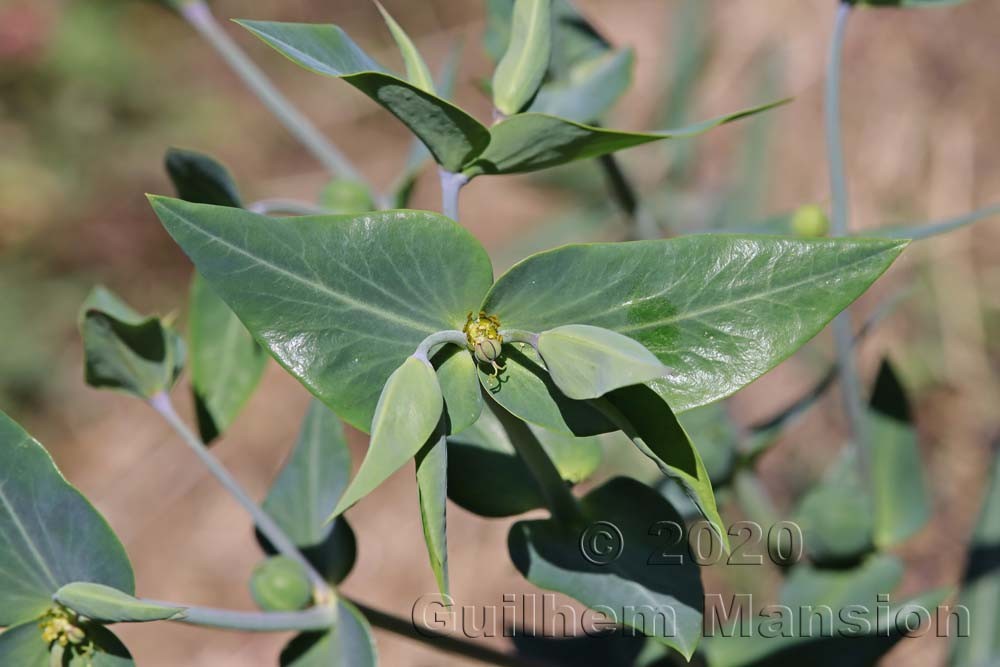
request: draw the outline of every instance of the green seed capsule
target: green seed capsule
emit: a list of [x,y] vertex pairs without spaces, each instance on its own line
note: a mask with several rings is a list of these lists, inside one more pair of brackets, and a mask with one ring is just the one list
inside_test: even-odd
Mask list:
[[489,316],[484,312],[480,312],[478,317],[473,320],[472,313],[468,314],[464,332],[467,338],[469,348],[478,362],[492,365],[494,376],[504,368],[496,362],[502,351],[503,336],[499,333],[500,321],[494,316]]

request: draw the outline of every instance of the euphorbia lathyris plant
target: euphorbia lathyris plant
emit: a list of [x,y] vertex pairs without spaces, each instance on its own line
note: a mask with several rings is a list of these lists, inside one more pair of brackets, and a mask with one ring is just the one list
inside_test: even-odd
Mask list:
[[[160,319],[140,316],[103,289],[95,292],[80,314],[89,383],[138,395],[161,414],[253,517],[266,558],[249,584],[262,613],[234,612],[137,599],[122,547],[88,504],[62,480],[38,445],[6,418],[0,425],[0,445],[17,464],[0,472],[0,575],[11,582],[0,594],[0,624],[16,627],[0,635],[2,664],[129,664],[127,653],[103,627],[106,623],[166,620],[254,631],[301,630],[281,656],[281,665],[371,665],[376,657],[365,615],[336,591],[355,559],[354,535],[342,515],[414,458],[419,506],[431,569],[440,592],[449,593],[446,499],[483,516],[511,516],[544,506],[551,516],[513,524],[508,539],[511,560],[527,579],[541,588],[564,593],[595,609],[626,609],[641,603],[672,609],[676,624],[667,632],[642,615],[617,619],[690,659],[702,635],[703,591],[698,567],[689,559],[667,568],[648,567],[647,554],[673,555],[650,525],[686,521],[662,493],[636,480],[619,476],[579,497],[571,487],[594,473],[602,455],[594,437],[617,432],[677,484],[727,550],[729,531],[720,517],[709,466],[676,415],[725,399],[791,356],[868,288],[901,253],[906,240],[720,235],[563,246],[527,257],[497,278],[487,251],[457,220],[459,188],[474,177],[535,171],[651,142],[690,135],[771,108],[773,103],[663,132],[623,132],[592,124],[622,93],[632,62],[631,51],[616,51],[563,0],[491,2],[490,45],[498,65],[491,84],[495,111],[490,127],[449,101],[403,28],[379,6],[405,62],[406,79],[377,64],[337,26],[245,21],[239,23],[300,66],[352,84],[400,119],[419,140],[392,196],[381,196],[338,165],[335,149],[311,146],[339,174],[317,206],[279,200],[245,205],[226,169],[206,156],[178,150],[167,155],[167,168],[179,198],[150,197],[157,217],[194,264],[187,354],[178,334]],[[293,452],[261,508],[245,493],[205,447],[231,425],[260,378],[268,354],[315,396]],[[441,169],[442,213],[384,208],[406,204],[418,168],[429,155]],[[315,133],[226,41],[221,51],[299,137]],[[608,562],[589,561],[580,554],[581,531],[597,521],[615,524],[630,549]],[[188,357],[200,439],[176,415],[168,395]],[[74,521],[51,543],[45,521],[29,511],[40,489],[55,495]],[[178,0],[170,3],[210,39],[223,40],[204,3]],[[354,476],[339,419],[372,436],[364,459]],[[923,522],[922,516],[883,520],[874,541],[889,546]],[[712,640],[705,653],[717,664],[738,664],[743,645]],[[895,412],[878,424],[909,452]],[[798,569],[787,590],[824,578],[838,576]],[[872,559],[864,569],[892,579],[895,562]],[[887,415],[884,386],[870,409]],[[870,548],[866,532],[848,558]],[[823,560],[821,543],[812,542],[811,556]],[[880,512],[889,516],[899,509],[886,501]]]

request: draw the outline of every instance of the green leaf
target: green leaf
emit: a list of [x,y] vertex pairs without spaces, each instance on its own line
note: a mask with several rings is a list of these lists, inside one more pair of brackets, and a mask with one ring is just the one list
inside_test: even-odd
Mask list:
[[[266,355],[228,306],[199,275],[195,274],[192,280],[189,305],[190,317],[189,335],[193,392],[200,435],[205,443],[210,443],[229,427],[257,386],[266,366]],[[179,198],[190,202],[240,208],[242,204],[236,185],[226,167],[209,156],[197,152],[169,149],[165,161],[167,170]]]
[[511,31],[508,46],[494,73],[492,84],[494,106],[505,115],[516,114],[535,96],[548,68],[551,50],[551,0],[514,0]]
[[[517,454],[504,429],[491,410],[484,410],[474,425],[448,438],[449,473],[448,478],[448,495],[451,500],[468,511],[487,517],[502,517],[516,515],[545,506],[545,501],[524,462]],[[596,472],[602,460],[602,446],[597,438],[576,438],[528,425],[567,484],[579,484]]]
[[640,384],[616,390],[608,394],[598,405],[611,405],[606,414],[632,441],[640,451],[654,462],[663,474],[677,482],[709,523],[720,540],[726,552],[730,551],[727,528],[719,514],[711,481],[700,455],[667,403],[651,389]]
[[904,541],[918,532],[930,518],[930,509],[917,441],[917,437],[905,391],[888,360],[883,360],[870,401],[868,435],[871,443],[872,489],[874,516],[874,543],[880,549],[887,549]]
[[129,594],[108,586],[85,582],[74,582],[63,586],[53,595],[56,601],[80,615],[101,623],[144,622],[175,619],[184,617],[184,608],[153,603],[140,600]]
[[89,385],[99,388],[106,387],[126,392],[145,399],[170,389],[183,369],[185,351],[182,338],[158,318],[141,316],[105,288],[99,285],[90,294],[81,308],[79,320],[85,355],[85,380]]
[[507,369],[496,379],[483,369],[479,370],[481,384],[499,404],[524,421],[558,433],[573,436],[588,436],[614,431],[615,427],[603,415],[587,402],[569,399],[557,387],[545,368],[537,351],[528,344],[516,343],[504,343],[502,357]]
[[554,382],[567,397],[577,400],[597,398],[613,390],[654,380],[665,376],[670,372],[651,352],[634,340],[613,331],[587,325],[565,325],[541,333],[538,337],[537,347]]
[[167,151],[165,159],[166,169],[179,198],[192,202],[242,208],[241,198],[232,176],[225,166],[207,155],[196,152],[172,148]]
[[737,461],[737,450],[740,436],[737,425],[733,421],[723,403],[717,403],[688,411],[678,418],[685,432],[689,434],[691,441],[698,443],[697,447],[714,489],[731,481]]
[[839,459],[826,472],[824,476],[803,498],[797,510],[797,520],[804,534],[806,548],[813,560],[818,563],[837,566],[853,563],[873,551],[873,509],[871,496],[858,478],[856,458],[853,449],[845,449]]
[[488,255],[470,233],[442,215],[411,211],[378,212],[359,216],[306,216],[277,220],[235,209],[197,205],[165,198],[152,198],[153,206],[168,231],[193,260],[197,268],[255,336],[285,368],[351,426],[368,432],[378,397],[387,379],[429,334],[444,330],[461,330],[468,312],[476,310],[493,277]]
[[433,95],[435,91],[434,81],[430,71],[415,45],[405,31],[385,9],[379,1],[375,0],[376,5],[399,48],[404,61],[409,82],[418,88]]
[[965,571],[963,575],[959,602],[969,610],[967,636],[953,635],[951,650],[951,667],[977,667],[994,664],[1000,657],[1000,635],[995,631],[1000,625],[1000,608],[996,605],[1000,597],[1000,459],[995,448],[989,476],[988,484],[971,541]]
[[[631,478],[615,478],[587,494],[580,502],[585,524],[572,526],[553,519],[517,522],[508,535],[508,547],[515,566],[532,583],[544,589],[563,593],[598,611],[605,612],[609,609],[617,616],[615,620],[676,649],[690,659],[701,634],[704,597],[698,567],[686,555],[686,550],[679,546],[672,546],[651,532],[650,527],[658,521],[675,521],[683,525],[681,517],[659,494]],[[606,528],[609,523],[619,532],[623,546],[618,557],[599,565],[585,557],[587,532],[598,522]],[[655,566],[646,562],[651,554],[684,558],[683,563]]]
[[914,225],[902,225],[890,226],[868,231],[875,236],[883,238],[903,238],[913,240],[921,240],[950,232],[967,226],[982,220],[1000,215],[1000,204],[993,204],[953,218]]
[[251,576],[250,585],[251,594],[258,606],[263,610],[272,612],[301,610],[308,606],[312,599],[312,587],[302,565],[288,557],[278,554],[260,562],[254,569]]
[[633,49],[623,49],[605,53],[576,65],[569,71],[566,79],[551,82],[543,85],[528,108],[528,112],[540,113],[582,123],[592,123],[607,113],[632,84],[635,55]]
[[483,398],[480,389],[477,365],[472,355],[464,348],[452,345],[447,345],[434,355],[432,361],[436,369],[444,398],[448,420],[449,432],[456,433],[463,431],[476,422],[483,410]]
[[443,399],[435,372],[429,363],[410,356],[388,379],[380,396],[372,423],[372,433],[368,451],[358,472],[340,499],[331,516],[337,516],[372,491],[394,472],[418,453],[437,428],[443,409]]
[[[528,257],[497,280],[481,309],[500,318],[503,328],[538,332],[568,324],[587,324],[615,331],[639,341],[673,371],[670,376],[650,384],[678,413],[728,396],[777,365],[821,330],[834,316],[867,289],[905,247],[905,242],[850,239],[795,239],[717,235],[696,235],[674,239],[615,244],[570,245]],[[554,430],[565,430],[568,425],[553,400],[546,401],[544,386],[534,387],[536,373],[510,345],[504,346],[507,370],[492,393],[496,400],[520,417]],[[521,397],[530,393],[536,400],[528,405]]]
[[370,58],[338,26],[252,21],[236,21],[296,64],[317,73],[342,79],[370,97],[402,121],[428,148],[437,162],[449,171],[459,172],[465,164],[484,150],[491,140],[489,130],[466,112],[446,101],[390,74]]
[[130,594],[134,592],[134,577],[125,550],[101,515],[61,474],[44,448],[6,415],[0,411],[0,519],[0,626],[13,626],[39,617],[52,605],[52,597],[63,585],[78,581],[102,583]]
[[278,524],[290,539],[299,547],[311,547],[321,544],[328,536],[332,527],[327,521],[347,485],[351,470],[351,456],[340,421],[328,408],[318,401],[313,400],[304,419],[296,442],[292,451],[264,501],[263,508]]
[[[41,630],[37,622],[33,621],[16,626],[0,633],[0,664],[13,667],[52,667],[53,663],[49,647],[41,637]],[[101,626],[86,622],[87,639],[92,642],[93,653],[89,655],[60,647],[64,652],[61,660],[57,663],[63,667],[134,667],[134,663],[129,652],[116,636]]]
[[[328,583],[335,586],[340,584],[352,570],[357,558],[357,545],[355,533],[344,517],[339,517],[330,524],[331,528],[325,539],[317,545],[299,548],[305,558]],[[264,535],[257,529],[255,533],[259,546],[268,555],[277,555],[277,552]]]
[[359,610],[341,597],[338,601],[338,621],[335,628],[325,633],[305,633],[298,636],[289,643],[282,652],[280,658],[280,667],[375,667],[377,663],[375,644],[369,624]]
[[482,174],[490,175],[529,172],[556,166],[577,160],[596,157],[651,142],[667,139],[692,137],[716,127],[785,104],[783,100],[704,121],[680,128],[656,132],[627,132],[594,127],[544,114],[534,113],[516,114],[490,128],[491,139],[488,147],[462,170],[469,179]]
[[446,438],[442,435],[438,438],[429,440],[416,455],[416,470],[421,520],[431,566],[441,595],[449,595],[446,517],[447,484],[448,474],[448,454]]
[[224,432],[232,423],[256,389],[265,370],[268,357],[236,315],[200,275],[196,274],[192,280],[189,304],[189,333],[191,364],[191,381],[194,394],[199,430],[204,442],[209,443]]
[[821,569],[805,564],[800,564],[792,569],[782,588],[780,603],[792,607],[823,604],[838,608],[854,605],[866,605],[874,601],[877,594],[890,594],[902,580],[904,570],[902,562],[894,555],[873,555],[858,566],[847,570],[835,570]]

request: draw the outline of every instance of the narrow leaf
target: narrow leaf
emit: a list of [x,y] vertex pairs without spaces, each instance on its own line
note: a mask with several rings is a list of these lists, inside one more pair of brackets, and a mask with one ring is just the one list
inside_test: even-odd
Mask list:
[[480,389],[477,365],[472,355],[465,348],[451,345],[447,345],[431,359],[437,372],[446,407],[449,433],[458,433],[468,428],[478,420],[483,410],[483,398]]
[[979,221],[1000,215],[1000,205],[991,205],[954,218],[914,225],[891,226],[869,231],[874,236],[884,238],[894,238],[916,240],[921,240],[950,232],[964,227]]
[[403,57],[409,82],[418,88],[433,95],[435,91],[434,81],[430,71],[415,45],[404,30],[386,10],[381,3],[375,0],[376,5],[387,25]]
[[637,385],[616,390],[594,404],[604,408],[608,416],[633,442],[640,451],[654,462],[662,473],[678,483],[711,526],[726,551],[730,549],[727,528],[719,514],[710,477],[698,451],[666,402],[649,387]]
[[469,178],[484,174],[489,175],[529,172],[556,166],[577,160],[596,157],[659,140],[692,137],[719,126],[784,104],[788,100],[782,100],[675,129],[655,132],[626,132],[595,127],[539,113],[516,114],[490,128],[491,139],[488,147],[462,171]]
[[242,26],[297,64],[317,73],[342,79],[370,97],[396,116],[427,146],[437,162],[450,171],[457,172],[468,162],[483,151],[490,141],[489,130],[466,112],[441,98],[390,74],[368,56],[338,26],[251,21],[236,21]]
[[505,53],[495,71],[492,84],[494,106],[505,115],[516,114],[530,101],[537,91],[544,77],[549,64],[551,48],[551,0],[515,0],[514,5],[510,40]]
[[179,198],[192,202],[242,208],[241,198],[233,178],[225,166],[207,155],[193,151],[170,148],[165,156],[165,166]]
[[635,55],[633,49],[624,49],[606,53],[595,58],[575,65],[566,79],[544,84],[528,108],[528,112],[540,113],[582,123],[593,123],[607,113],[632,84]]
[[431,565],[440,593],[446,597],[449,593],[446,517],[448,458],[447,441],[442,434],[439,438],[429,440],[416,456],[416,472],[419,495],[420,515]]
[[337,516],[372,491],[416,454],[432,435],[439,422],[443,408],[443,399],[435,373],[430,364],[410,356],[388,379],[378,401],[371,427],[372,435],[367,454],[358,472],[339,501],[331,516]]
[[0,412],[0,517],[0,626],[13,626],[39,617],[52,605],[52,597],[63,585],[78,581],[101,583],[130,594],[134,592],[134,580],[131,566],[123,547],[104,519],[84,497],[64,479],[43,447],[5,414]]
[[55,593],[54,598],[57,602],[79,614],[100,623],[145,622],[183,618],[185,608],[147,602],[109,586],[85,582],[73,582],[62,587]]
[[236,209],[192,204],[165,198],[152,198],[153,206],[168,231],[193,260],[198,270],[281,365],[348,423],[365,432],[370,428],[378,396],[389,377],[429,334],[444,330],[461,330],[468,312],[475,310],[493,279],[488,254],[469,232],[443,216],[427,212],[397,211],[350,216],[304,216],[277,220]]
[[341,424],[334,413],[318,401],[312,401],[304,419],[296,442],[292,451],[264,501],[263,508],[278,524],[296,545],[303,548],[313,547],[322,543],[330,534],[332,527],[327,520],[347,486],[351,470],[351,457]]
[[567,397],[578,400],[597,398],[613,390],[654,380],[666,376],[670,371],[655,356],[635,340],[609,330],[587,325],[566,325],[539,334],[537,347],[555,383]]

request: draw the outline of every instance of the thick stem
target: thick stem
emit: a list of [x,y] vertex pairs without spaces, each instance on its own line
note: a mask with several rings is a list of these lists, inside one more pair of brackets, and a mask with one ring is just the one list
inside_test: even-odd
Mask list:
[[581,513],[577,500],[542,446],[527,424],[510,413],[492,399],[487,397],[486,402],[504,429],[511,443],[531,472],[553,516],[560,521],[571,522],[580,517]]
[[508,330],[502,330],[499,332],[505,342],[511,343],[516,342],[528,344],[537,350],[538,344],[539,334],[522,330],[510,329]]
[[204,37],[259,99],[310,152],[336,177],[362,181],[359,173],[350,162],[320,131],[279,92],[265,75],[219,25],[204,0],[196,0],[182,5],[179,11],[198,33]]
[[459,194],[462,187],[468,182],[468,178],[464,174],[451,172],[443,168],[439,168],[442,202],[442,213],[446,216],[457,222],[459,219]]
[[[840,111],[840,95],[843,46],[851,5],[842,1],[837,11],[831,44],[826,78],[825,115],[826,139],[832,202],[831,201],[832,235],[840,237],[847,236],[849,232],[849,204],[846,172],[844,164]],[[861,387],[852,350],[853,330],[850,311],[846,309],[832,322],[836,349],[838,370],[843,402],[848,421],[851,442],[859,451],[858,459],[862,478],[868,479],[869,464],[868,447]]]
[[192,625],[249,632],[322,631],[334,627],[337,619],[336,609],[331,605],[317,606],[306,610],[294,612],[246,612],[193,606],[187,607],[175,603],[145,600],[150,603],[174,607],[180,607],[184,609],[183,615],[169,620],[175,622]]
[[150,398],[149,403],[167,422],[223,486],[244,508],[250,514],[258,528],[279,553],[297,562],[303,567],[313,586],[318,600],[323,603],[334,598],[334,593],[325,580],[308,561],[291,540],[270,516],[260,508],[222,464],[209,450],[199,437],[193,433],[177,414],[169,397],[164,391]]
[[437,347],[444,344],[451,343],[462,347],[466,347],[468,342],[465,334],[460,331],[454,330],[447,330],[434,333],[425,338],[420,344],[412,356],[428,363],[429,359]]

